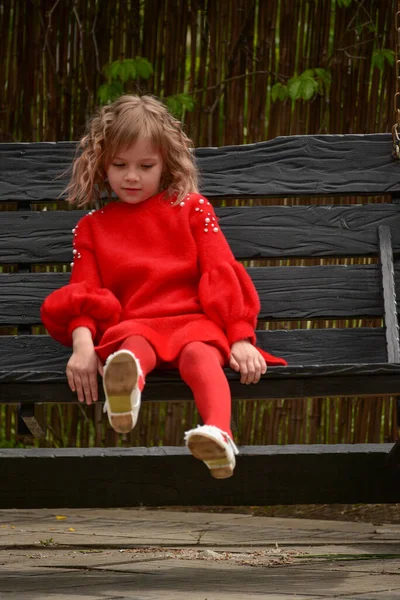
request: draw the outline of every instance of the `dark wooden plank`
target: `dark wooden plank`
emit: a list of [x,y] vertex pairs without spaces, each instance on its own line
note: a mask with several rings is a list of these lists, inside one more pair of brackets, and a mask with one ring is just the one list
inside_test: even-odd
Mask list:
[[[350,329],[309,329],[262,331],[257,331],[257,337],[260,347],[287,360],[289,364],[305,366],[314,365],[350,364],[359,363],[365,364],[386,362],[385,332],[383,328],[368,328]],[[22,382],[28,377],[34,378],[36,372],[38,381],[58,381],[72,350],[64,347],[47,336],[43,335],[35,336],[10,336],[2,335],[0,339],[0,370],[3,374],[0,378],[7,379],[7,372],[12,380],[18,380],[17,373],[21,372]],[[45,378],[41,377],[39,373],[46,373]]]
[[72,229],[80,218],[85,215],[87,211],[47,211],[27,213],[15,212],[2,212],[1,217],[0,240],[0,264],[27,263],[70,263],[72,259]]
[[[247,145],[216,148],[200,148],[196,150],[196,158],[201,172],[202,192],[209,196],[256,195],[279,195],[376,194],[397,192],[400,188],[397,165],[391,158],[392,142],[390,134],[371,134],[367,135],[324,135],[279,137],[270,141]],[[0,192],[0,200],[35,200],[56,198],[65,187],[66,177],[59,177],[70,166],[75,149],[75,142],[46,143],[26,143],[0,144],[0,168],[2,175],[2,186]]]
[[400,363],[400,355],[399,334],[395,283],[392,247],[391,242],[391,233],[388,227],[380,226],[379,231],[380,259],[382,274],[386,336],[388,359],[388,363]]
[[[248,269],[260,296],[261,306],[260,319],[298,319],[374,317],[383,315],[383,305],[380,270],[376,265],[356,265],[358,266],[285,267],[253,268]],[[54,290],[68,283],[70,277],[69,273],[17,273],[13,274],[0,274],[0,325],[27,324],[31,325],[40,323],[40,308],[44,298]],[[400,288],[400,276],[397,282]]]
[[[366,204],[362,205],[318,206],[294,206],[228,207],[216,209],[221,226],[236,257],[240,259],[251,258],[316,257],[329,256],[378,256],[378,227],[382,225],[390,227],[392,232],[393,253],[400,254],[400,205],[390,204]],[[86,211],[48,211],[32,213],[2,212],[0,234],[0,263],[39,263],[58,262],[69,263],[72,257],[71,248],[72,239],[71,230]]]
[[[270,367],[267,373],[257,385],[248,386],[241,384],[238,375],[226,368],[226,374],[233,398],[249,400],[260,399],[319,397],[397,395],[400,388],[400,366],[396,364],[362,364],[279,367]],[[0,402],[9,404],[24,403],[77,403],[77,397],[69,390],[64,372],[5,372],[0,370]],[[192,393],[179,377],[176,370],[155,372],[148,377],[143,396],[143,401],[193,400]],[[99,380],[100,402],[105,400]]]
[[3,482],[0,509],[46,508],[113,507],[192,505],[259,505],[325,503],[374,503],[397,502],[400,494],[399,477],[395,467],[386,463],[392,444],[355,445],[271,446],[245,446],[240,449],[234,476],[226,480],[213,480],[203,463],[193,458],[184,447],[149,448],[37,449],[0,449],[0,470]]
[[[240,383],[238,375],[227,369],[227,374],[233,396],[237,398],[267,398],[286,397],[299,398],[307,396],[396,394],[400,388],[400,365],[387,365],[386,360],[385,333],[383,329],[305,330],[259,332],[260,345],[287,358],[290,367],[270,367],[267,374],[257,386],[245,386]],[[0,336],[0,398],[2,402],[65,402],[76,401],[76,397],[71,394],[66,383],[65,366],[71,351],[59,345],[47,336]],[[176,371],[157,371],[149,376],[143,396],[144,400],[192,399],[192,395],[189,389],[180,379]]]
[[40,316],[40,308],[45,298],[54,290],[67,284],[70,277],[69,273],[4,273],[0,275],[0,287],[1,291],[0,300],[0,325],[18,325],[22,324],[31,325],[36,325],[41,323]]
[[[281,267],[261,267],[248,269],[259,295],[261,303],[260,319],[267,319],[288,320],[293,319],[344,318],[381,316],[383,312],[383,302],[379,269],[376,265],[331,265],[327,266]],[[397,270],[399,275],[398,283],[400,291],[400,266]]]

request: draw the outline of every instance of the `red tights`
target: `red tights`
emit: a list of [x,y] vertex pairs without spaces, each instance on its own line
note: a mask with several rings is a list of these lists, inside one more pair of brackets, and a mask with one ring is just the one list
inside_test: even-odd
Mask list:
[[[230,429],[231,405],[231,396],[228,382],[222,368],[223,358],[219,350],[213,346],[203,342],[192,342],[185,346],[177,359],[172,365],[178,369],[183,380],[192,390],[197,408],[204,424],[213,425],[232,436]],[[154,350],[147,340],[140,336],[131,336],[122,343],[120,349],[129,349],[139,360],[145,378],[156,366],[158,360]]]

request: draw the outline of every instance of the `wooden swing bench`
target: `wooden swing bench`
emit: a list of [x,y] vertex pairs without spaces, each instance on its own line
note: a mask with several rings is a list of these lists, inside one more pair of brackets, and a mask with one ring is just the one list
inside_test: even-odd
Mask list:
[[[400,292],[400,266],[395,259],[400,255],[400,163],[392,161],[390,134],[281,137],[267,142],[244,146],[198,149],[197,157],[202,176],[202,192],[210,198],[315,197],[309,203],[293,206],[240,206],[217,208],[220,224],[238,260],[273,259],[273,266],[248,267],[262,300],[261,321],[290,321],[382,319],[381,327],[325,328],[258,330],[258,343],[270,352],[286,358],[290,366],[271,368],[258,385],[241,386],[238,375],[226,370],[234,399],[263,399],[344,396],[400,395],[400,353],[397,320],[396,292]],[[58,506],[252,505],[308,503],[375,503],[400,501],[398,444],[358,444],[350,445],[242,446],[234,478],[222,481],[212,480],[203,464],[193,459],[184,447],[124,448],[0,449],[0,508]],[[17,272],[0,274],[0,327],[17,327],[18,335],[0,335],[0,402],[20,404],[20,417],[33,433],[40,433],[34,410],[36,404],[78,402],[66,383],[65,367],[70,351],[44,335],[31,335],[32,327],[40,324],[39,309],[45,295],[68,282],[68,273],[34,273],[33,264],[68,264],[71,260],[71,230],[84,211],[43,211],[40,203],[55,200],[65,183],[58,178],[71,162],[75,146],[71,143],[16,143],[0,145],[0,203],[18,210],[0,211],[0,265],[17,265]],[[158,372],[149,377],[143,400],[190,400],[191,392],[174,372]],[[306,266],[281,266],[286,258],[377,258],[369,264],[329,264]],[[389,203],[318,205],[316,198],[329,196],[389,196]]]

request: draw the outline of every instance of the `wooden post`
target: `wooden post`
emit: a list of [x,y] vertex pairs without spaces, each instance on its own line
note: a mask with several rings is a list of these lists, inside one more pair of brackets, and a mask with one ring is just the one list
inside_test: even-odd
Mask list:
[[400,354],[399,335],[397,313],[397,307],[394,274],[393,257],[390,228],[386,226],[379,226],[379,244],[383,291],[384,303],[384,312],[386,333],[387,351],[388,363],[400,363]]

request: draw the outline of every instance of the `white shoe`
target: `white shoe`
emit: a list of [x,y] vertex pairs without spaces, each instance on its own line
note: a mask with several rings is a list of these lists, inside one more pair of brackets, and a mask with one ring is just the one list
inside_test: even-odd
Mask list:
[[213,477],[219,479],[232,477],[236,462],[235,456],[239,453],[238,448],[228,434],[224,432],[216,426],[204,425],[188,431],[185,434],[185,443],[194,457],[204,462],[210,470]]
[[127,350],[120,350],[109,356],[104,367],[103,384],[106,400],[104,407],[104,412],[107,412],[109,422],[112,428],[119,433],[126,433],[132,430],[136,425],[139,413],[141,401],[141,390],[144,380],[139,361],[131,351]]

